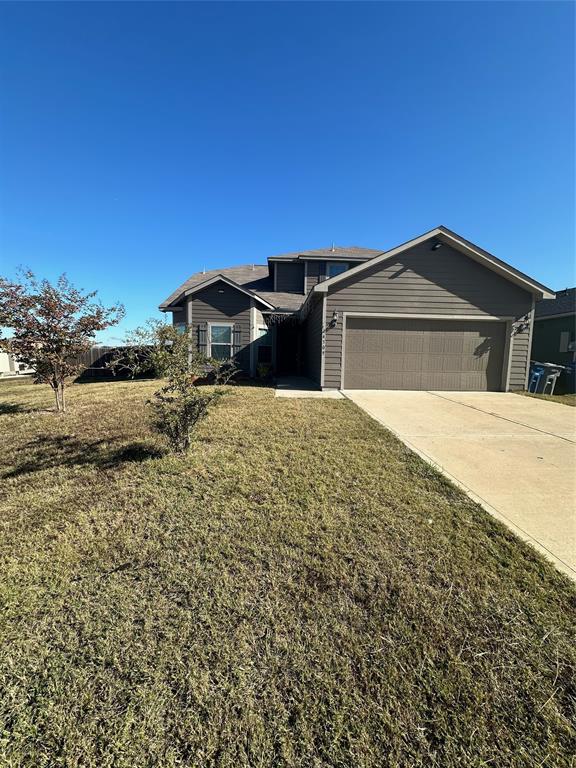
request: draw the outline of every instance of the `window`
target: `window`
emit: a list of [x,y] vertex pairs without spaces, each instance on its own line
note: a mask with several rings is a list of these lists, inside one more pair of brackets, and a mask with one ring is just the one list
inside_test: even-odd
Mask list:
[[177,332],[177,333],[182,334],[186,332],[186,323],[182,322],[176,322],[178,323],[174,323],[174,327]]
[[233,327],[230,323],[225,325],[210,325],[209,330],[209,356],[217,360],[227,360],[233,358]]
[[327,277],[328,279],[336,276],[337,275],[341,274],[349,269],[349,264],[341,262],[327,262]]
[[262,326],[257,329],[256,345],[257,353],[257,364],[263,364],[268,365],[272,364],[272,344],[271,331],[266,326]]
[[569,351],[570,335],[571,335],[569,331],[562,331],[560,334],[559,352],[562,353]]

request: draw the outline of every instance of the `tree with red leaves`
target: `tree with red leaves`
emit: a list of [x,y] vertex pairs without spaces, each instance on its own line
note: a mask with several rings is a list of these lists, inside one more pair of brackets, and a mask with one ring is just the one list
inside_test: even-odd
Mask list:
[[21,282],[16,283],[0,276],[0,325],[11,330],[10,338],[0,338],[0,348],[13,354],[20,361],[34,370],[36,382],[49,384],[55,395],[57,412],[66,412],[65,390],[66,382],[72,376],[78,374],[82,367],[80,356],[90,348],[95,333],[118,323],[124,315],[124,307],[119,303],[107,309],[94,300],[96,291],[86,293],[74,287],[63,274],[54,285],[47,280],[38,280],[32,272],[24,271]]

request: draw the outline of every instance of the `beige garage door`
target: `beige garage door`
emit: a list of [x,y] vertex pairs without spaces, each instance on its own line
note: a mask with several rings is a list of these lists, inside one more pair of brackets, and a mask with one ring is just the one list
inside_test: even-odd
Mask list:
[[344,375],[343,388],[360,389],[438,390],[482,391],[502,389],[502,377],[505,343],[506,323],[494,321],[404,320],[372,318],[356,318],[348,317],[346,325],[344,352]]

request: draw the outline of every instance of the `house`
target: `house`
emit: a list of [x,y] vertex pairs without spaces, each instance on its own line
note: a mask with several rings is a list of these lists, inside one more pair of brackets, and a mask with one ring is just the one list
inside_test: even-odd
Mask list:
[[322,389],[494,390],[524,389],[527,381],[535,301],[555,297],[551,290],[443,226],[387,251],[357,247],[330,247],[268,257],[267,265],[252,265],[219,269],[193,274],[159,306],[162,311],[172,313],[174,325],[190,331],[196,348],[218,359],[233,356],[244,373],[254,376],[261,365],[271,366],[277,375],[307,375]]
[[4,351],[0,351],[0,377],[7,377],[34,373],[33,369],[29,368],[26,364],[22,363],[11,353]]
[[576,288],[570,288],[556,292],[555,300],[538,301],[536,304],[532,346],[532,359],[541,362],[549,362],[567,365],[576,361]]

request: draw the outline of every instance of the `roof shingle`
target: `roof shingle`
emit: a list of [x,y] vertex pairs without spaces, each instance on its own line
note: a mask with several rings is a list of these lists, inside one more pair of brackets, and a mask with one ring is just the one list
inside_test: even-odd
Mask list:
[[[193,274],[168,297],[160,306],[160,310],[165,310],[181,298],[190,289],[219,275],[223,276],[258,295],[279,310],[296,311],[301,307],[305,299],[303,294],[276,292],[267,265],[243,265],[234,267],[210,270]],[[368,260],[383,252],[379,250],[355,246],[336,246],[331,247],[281,254],[270,258],[291,261],[303,257],[317,257],[324,260],[332,258],[362,260]]]
[[324,248],[316,249],[280,254],[269,257],[269,259],[278,260],[294,260],[300,257],[327,259],[335,258],[342,259],[348,258],[354,260],[367,260],[382,253],[382,250],[365,248],[357,246],[336,246]]
[[535,308],[535,314],[536,318],[547,317],[564,314],[576,313],[576,288],[570,288],[556,292],[556,298],[542,300],[537,302]]
[[246,289],[259,294],[263,291],[273,292],[273,286],[267,265],[243,265],[241,266],[210,270],[193,274],[160,305],[160,309],[165,309],[179,299],[188,290],[219,275],[226,277]]

